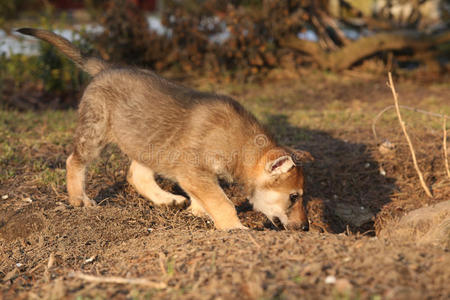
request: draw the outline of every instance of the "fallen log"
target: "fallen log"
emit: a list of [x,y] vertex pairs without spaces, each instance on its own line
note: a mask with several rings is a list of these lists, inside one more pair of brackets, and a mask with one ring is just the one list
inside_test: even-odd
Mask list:
[[335,71],[339,71],[347,69],[356,63],[367,57],[382,51],[394,50],[411,49],[415,51],[424,51],[443,43],[450,42],[450,31],[439,34],[429,35],[409,30],[403,30],[389,33],[379,33],[372,36],[361,38],[337,50],[329,52],[324,51],[317,43],[298,39],[296,36],[291,36],[285,39],[279,41],[280,46],[300,51],[310,55],[319,66],[323,69],[329,69]]

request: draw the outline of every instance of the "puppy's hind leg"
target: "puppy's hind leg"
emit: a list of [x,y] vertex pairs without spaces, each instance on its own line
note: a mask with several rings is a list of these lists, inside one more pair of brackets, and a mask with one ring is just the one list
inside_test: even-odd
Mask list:
[[95,201],[89,199],[85,192],[85,171],[88,164],[99,155],[106,143],[106,129],[107,131],[106,113],[101,105],[94,106],[85,100],[80,103],[79,120],[75,135],[74,146],[74,152],[68,158],[66,162],[67,176],[66,178],[69,197],[69,203],[74,206],[96,206]]
[[85,173],[86,165],[80,157],[75,151],[68,158],[66,162],[67,176],[66,180],[67,182],[67,188],[69,196],[69,203],[74,206],[95,206],[96,203],[88,197],[85,193]]
[[164,190],[159,187],[155,180],[153,171],[147,167],[135,161],[132,161],[127,178],[128,182],[137,190],[139,194],[150,200],[157,205],[170,204],[179,204],[186,201],[186,197],[179,195],[175,195]]

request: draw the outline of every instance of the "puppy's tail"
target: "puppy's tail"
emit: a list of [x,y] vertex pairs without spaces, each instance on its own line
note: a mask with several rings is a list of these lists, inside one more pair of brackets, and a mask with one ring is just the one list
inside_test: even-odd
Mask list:
[[102,60],[97,58],[88,58],[83,56],[79,50],[71,43],[66,39],[52,32],[45,30],[29,28],[23,28],[16,30],[20,33],[27,35],[33,36],[37,38],[41,39],[51,44],[57,48],[70,59],[76,63],[79,67],[90,75],[94,76],[103,70],[108,68],[109,64]]

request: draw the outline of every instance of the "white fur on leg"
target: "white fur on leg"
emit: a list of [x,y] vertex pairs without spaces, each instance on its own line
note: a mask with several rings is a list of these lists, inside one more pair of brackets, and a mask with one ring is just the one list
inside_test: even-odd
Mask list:
[[183,196],[179,195],[175,195],[164,190],[159,187],[154,178],[154,172],[150,169],[140,164],[135,161],[132,161],[129,172],[128,177],[128,182],[137,190],[139,194],[152,201],[154,204],[159,205],[178,204],[183,203],[187,199]]
[[96,206],[96,202],[90,199],[85,193],[85,187],[84,189],[85,181],[85,166],[73,162],[73,154],[68,157],[66,162],[67,170],[67,187],[69,195],[69,201],[71,205],[76,206],[82,206],[89,207]]

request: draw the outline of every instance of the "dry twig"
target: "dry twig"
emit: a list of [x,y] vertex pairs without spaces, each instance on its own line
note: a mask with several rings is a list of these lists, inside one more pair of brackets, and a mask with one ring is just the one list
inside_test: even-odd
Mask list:
[[97,283],[103,283],[124,284],[128,284],[146,286],[151,288],[160,289],[166,288],[167,286],[165,283],[152,281],[146,279],[140,278],[133,278],[111,277],[99,277],[91,275],[80,273],[82,272],[75,272],[71,274],[70,273],[70,277],[74,277],[80,279],[90,282]]
[[409,136],[406,130],[405,124],[402,119],[398,102],[397,94],[395,88],[392,78],[392,76],[391,72],[388,73],[389,81],[389,86],[391,89],[394,99],[397,115],[399,122],[404,134],[409,146],[415,168],[417,172],[422,186],[425,191],[425,192],[429,197],[433,197],[423,178],[423,176],[419,168],[413,146]]
[[[417,108],[403,105],[399,105],[398,104],[399,108],[405,109],[430,116],[439,118],[450,119],[450,116],[433,112],[432,112]],[[373,120],[372,123],[372,130],[375,140],[379,139],[378,138],[376,130],[376,124],[379,119],[385,112],[396,107],[395,105],[389,105],[379,112]]]
[[164,261],[165,255],[163,253],[159,253],[159,257],[158,262],[159,262],[159,266],[164,276],[168,275],[166,270]]
[[447,119],[445,118],[444,117],[443,124],[443,142],[444,158],[445,166],[448,178],[450,178],[450,172],[448,159],[447,146],[447,138],[446,123]]
[[249,232],[248,235],[248,236],[252,243],[259,249],[261,249],[261,247],[252,236]]

